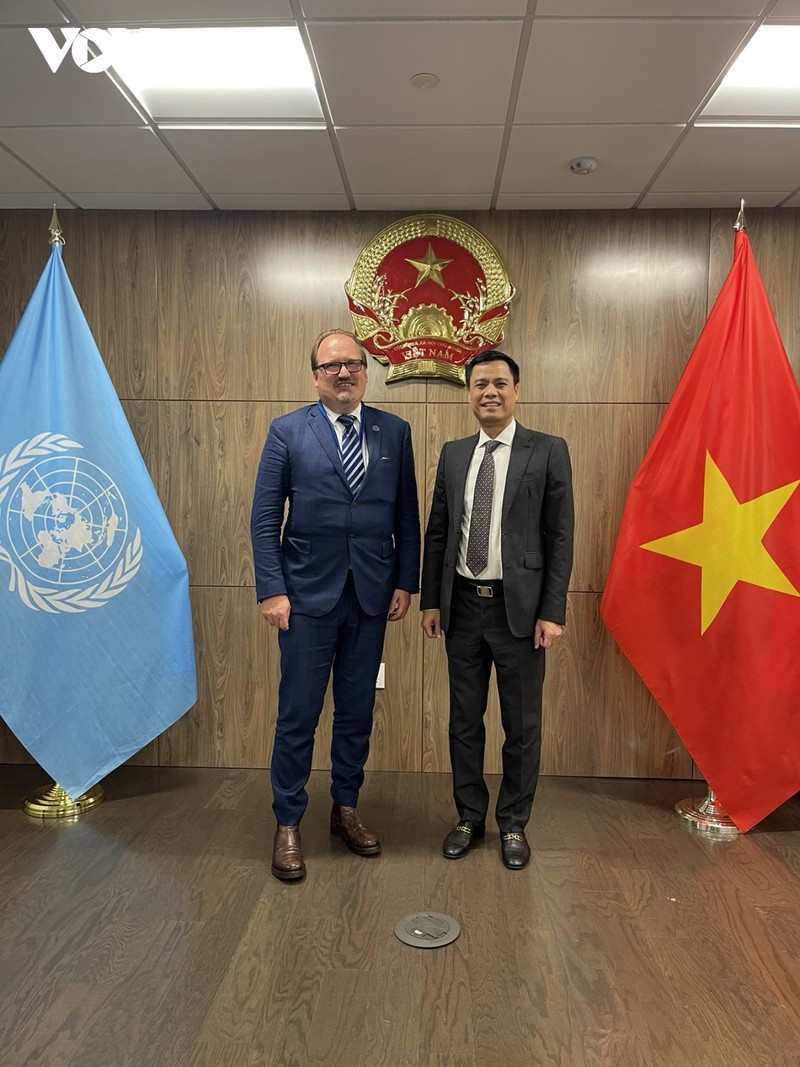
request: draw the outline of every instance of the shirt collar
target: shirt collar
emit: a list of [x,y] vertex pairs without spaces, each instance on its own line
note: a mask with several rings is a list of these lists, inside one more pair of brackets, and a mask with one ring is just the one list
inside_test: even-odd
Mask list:
[[499,434],[494,438],[489,437],[481,427],[479,431],[479,439],[476,447],[479,449],[488,441],[493,440],[508,446],[512,446],[516,428],[516,421],[513,417],[508,426]]
[[[355,418],[355,429],[361,429],[363,403],[359,402],[358,407],[349,413]],[[330,422],[335,426],[340,413],[334,412],[321,401],[319,401]]]

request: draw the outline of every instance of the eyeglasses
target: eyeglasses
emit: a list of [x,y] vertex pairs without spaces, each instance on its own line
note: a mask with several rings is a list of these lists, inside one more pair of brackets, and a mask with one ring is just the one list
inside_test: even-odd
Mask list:
[[323,372],[327,375],[332,376],[338,375],[344,366],[350,374],[356,374],[365,368],[366,364],[362,361],[350,360],[351,361],[340,362],[336,361],[318,365],[315,369]]

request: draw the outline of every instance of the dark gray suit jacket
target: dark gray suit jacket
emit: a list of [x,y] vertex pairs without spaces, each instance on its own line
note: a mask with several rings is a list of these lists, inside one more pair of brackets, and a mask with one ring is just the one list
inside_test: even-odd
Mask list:
[[[533,635],[537,618],[560,624],[565,623],[566,599],[572,564],[574,517],[570,461],[566,443],[562,438],[527,429],[517,423],[510,456],[502,510],[502,554],[504,597],[509,628],[515,637]],[[440,456],[430,514],[425,536],[420,609],[440,609],[443,632],[448,630],[460,540],[464,494],[468,468],[478,440],[478,435],[445,443]]]

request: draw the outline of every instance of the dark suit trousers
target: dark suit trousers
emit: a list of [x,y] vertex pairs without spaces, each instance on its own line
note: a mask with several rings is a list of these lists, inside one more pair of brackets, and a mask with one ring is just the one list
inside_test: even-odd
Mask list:
[[334,610],[318,618],[292,610],[287,631],[280,631],[281,671],[278,714],[271,767],[274,811],[278,824],[293,825],[300,822],[309,801],[305,787],[311,771],[314,737],[332,670],[334,710],[331,753],[332,769],[331,795],[338,804],[355,807],[364,776],[363,769],[368,756],[375,694],[375,684],[382,653],[387,615],[367,615],[361,610],[351,575]]
[[484,824],[490,796],[483,775],[485,740],[484,720],[493,663],[495,667],[505,739],[502,750],[503,776],[496,807],[496,821],[501,832],[522,831],[529,820],[538,776],[540,754],[542,691],[545,667],[544,649],[534,649],[532,636],[517,639],[509,630],[501,588],[493,598],[482,598],[457,578],[452,601],[450,624],[446,638],[450,687],[450,722],[449,733],[454,799],[460,821]]

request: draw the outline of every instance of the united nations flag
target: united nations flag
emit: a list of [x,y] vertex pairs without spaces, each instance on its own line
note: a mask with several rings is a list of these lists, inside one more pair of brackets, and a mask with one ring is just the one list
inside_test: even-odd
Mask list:
[[0,367],[0,713],[26,749],[74,800],[181,717],[196,701],[196,671],[186,566],[63,265],[61,244],[56,244]]

